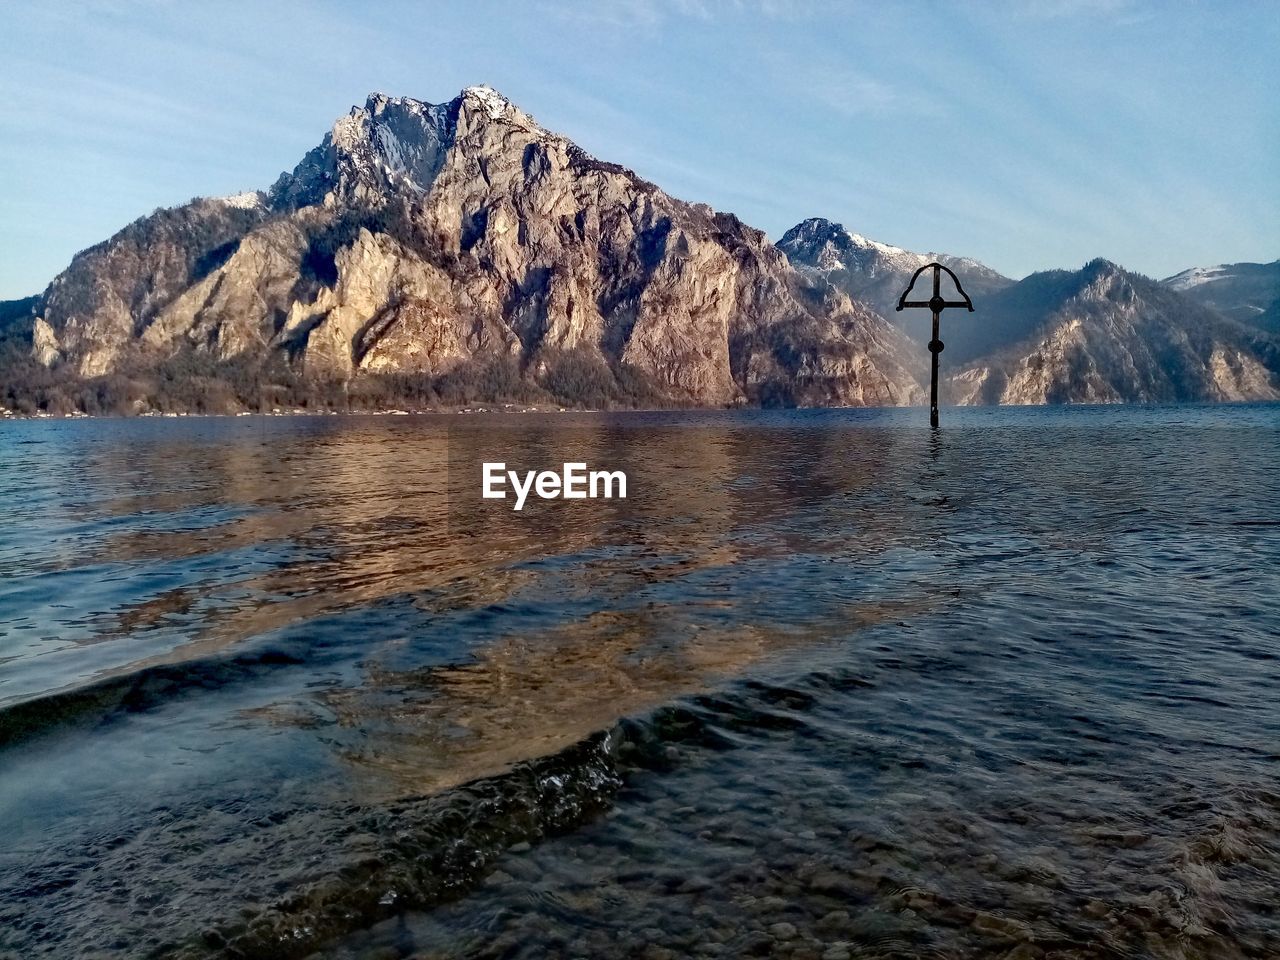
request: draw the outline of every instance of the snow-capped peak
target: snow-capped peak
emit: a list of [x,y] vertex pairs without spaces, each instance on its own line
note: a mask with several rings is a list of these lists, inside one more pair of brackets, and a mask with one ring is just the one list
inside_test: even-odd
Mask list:
[[847,230],[843,225],[820,218],[811,218],[788,231],[779,243],[784,252],[800,254],[799,260],[810,262],[822,270],[849,269],[865,271],[874,276],[878,269],[914,270],[930,261],[930,257],[877,241]]
[[922,264],[929,261],[927,256],[910,252],[903,248],[873,240],[857,233],[845,230],[845,234],[851,243],[855,246],[874,251],[891,260],[908,260],[912,262],[918,261]]
[[1191,268],[1166,279],[1164,283],[1172,289],[1179,291],[1184,291],[1222,278],[1227,272],[1227,265],[1220,265]]
[[498,91],[487,85],[482,84],[467,87],[462,92],[462,96],[478,102],[485,110],[491,119],[497,119],[503,116],[512,106],[511,102]]
[[1000,275],[976,260],[936,252],[918,253],[893,245],[877,241],[845,229],[843,225],[821,218],[809,218],[787,231],[777,245],[795,262],[828,272],[842,270],[860,273],[873,280],[879,276],[913,272],[934,261],[994,280],[1001,280]]

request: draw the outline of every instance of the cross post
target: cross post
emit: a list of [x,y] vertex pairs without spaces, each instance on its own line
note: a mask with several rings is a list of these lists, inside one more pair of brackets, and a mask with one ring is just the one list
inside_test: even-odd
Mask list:
[[[966,307],[970,313],[974,311],[971,299],[965,292],[953,271],[939,263],[934,262],[920,267],[913,276],[910,283],[899,299],[896,310],[901,311],[905,308],[929,308],[932,312],[932,338],[928,345],[931,355],[930,426],[936,429],[939,425],[938,400],[938,385],[939,355],[945,347],[940,338],[940,314],[947,307]],[[932,297],[928,300],[911,301],[907,299],[920,275],[931,267],[933,271],[932,284]],[[944,270],[949,275],[962,300],[946,300],[941,295],[941,274]]]

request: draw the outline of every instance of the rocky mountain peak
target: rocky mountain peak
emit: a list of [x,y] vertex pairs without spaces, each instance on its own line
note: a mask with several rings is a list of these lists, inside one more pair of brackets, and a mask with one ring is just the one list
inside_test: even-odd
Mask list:
[[1118,264],[1105,258],[1096,257],[1084,265],[1083,270],[1086,275],[1094,277],[1115,276],[1126,272]]
[[1034,274],[990,298],[987,329],[997,336],[983,356],[960,355],[972,365],[951,376],[952,398],[961,403],[1084,403],[1273,400],[1280,397],[1280,342],[1226,319],[1186,297],[1100,257],[1076,271],[1055,270]]
[[387,376],[412,376],[446,393],[482,382],[488,398],[542,391],[543,397],[704,404],[876,404],[910,402],[918,392],[906,343],[898,332],[836,291],[793,269],[781,252],[732,215],[677,200],[620,165],[596,159],[560,135],[549,132],[492,87],[474,85],[443,104],[375,92],[336,121],[321,142],[264,195],[196,202],[143,219],[77,259],[41,298],[42,340],[29,351],[41,363],[86,379],[121,372],[144,374],[158,364],[235,364],[237,375],[355,388]]
[[792,263],[810,274],[818,274],[837,289],[870,306],[913,338],[926,343],[930,336],[928,317],[920,313],[895,311],[897,300],[915,273],[930,262],[937,261],[955,271],[967,293],[973,297],[979,311],[986,296],[1013,282],[976,260],[937,253],[918,253],[874,240],[848,230],[841,224],[822,218],[808,218],[787,231],[777,244]]
[[[1097,402],[1124,399],[1273,399],[1280,396],[1280,342],[1262,332],[1277,324],[1277,264],[1229,264],[1162,286],[1100,258],[1075,271],[1046,271],[1015,284],[974,260],[892,247],[815,216],[786,231],[777,248],[731,214],[677,200],[620,165],[599,160],[542,126],[492,87],[474,85],[442,104],[375,92],[336,121],[323,140],[267,192],[200,200],[142,218],[77,256],[38,299],[0,317],[0,357],[7,339],[40,371],[33,384],[63,377],[69,397],[98,377],[114,377],[136,411],[138,383],[181,383],[185,408],[218,409],[367,394],[373,406],[410,387],[450,401],[531,397],[563,403],[878,404],[911,402],[919,396],[922,347],[930,334],[927,312],[893,310],[912,273],[934,259],[955,270],[978,312],[947,316],[947,358],[955,399],[965,402]],[[1256,328],[1244,328],[1174,291],[1180,283],[1217,303],[1236,302]]]
[[542,141],[555,138],[493,87],[479,85],[468,87],[450,101],[435,103],[373,91],[362,106],[353,106],[347,114],[337,120],[321,144],[311,151],[291,173],[283,174],[271,190],[272,205],[286,210],[316,204],[331,206],[350,201],[373,202],[397,193],[425,194],[431,188],[449,150],[460,137],[483,137],[487,127],[496,123]]
[[859,274],[869,281],[891,278],[895,282],[902,276],[912,273],[930,262],[937,261],[952,268],[980,278],[984,284],[1005,285],[1009,280],[976,260],[933,252],[919,253],[881,242],[848,230],[841,224],[822,218],[809,218],[787,231],[777,244],[794,263],[829,273],[840,271]]
[[1133,303],[1137,297],[1135,282],[1142,279],[1127,271],[1112,261],[1099,257],[1090,261],[1081,269],[1079,276],[1084,285],[1079,295],[1084,299],[1105,300],[1117,303]]
[[514,117],[531,122],[531,118],[517,107],[507,98],[495,89],[487,85],[482,84],[467,87],[460,93],[460,100],[469,107],[479,109],[490,119],[495,120]]
[[800,222],[785,232],[780,242],[785,242],[793,244],[807,244],[831,242],[846,232],[842,225],[821,217],[811,217]]

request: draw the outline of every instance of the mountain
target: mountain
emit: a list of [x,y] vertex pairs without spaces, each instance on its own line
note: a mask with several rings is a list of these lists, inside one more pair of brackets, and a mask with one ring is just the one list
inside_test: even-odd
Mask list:
[[1059,270],[1037,273],[990,296],[985,304],[989,323],[1008,343],[948,377],[950,402],[1018,404],[1280,400],[1280,338],[1228,318],[1162,283],[1125,271],[1109,261],[1097,259],[1077,271]]
[[35,312],[39,303],[39,297],[32,297],[9,301],[0,301],[0,349],[12,342],[25,339],[29,341],[33,327]]
[[954,370],[942,394],[952,402],[1017,404],[1280,399],[1280,346],[1266,331],[1280,309],[1275,302],[1280,264],[1240,264],[1187,272],[1158,284],[1099,258],[1078,271],[1058,270],[1036,273],[1016,283],[975,260],[943,254],[919,254],[862,237],[827,219],[811,218],[786,231],[778,245],[795,265],[871,306],[919,343],[929,341],[931,318],[927,310],[896,311],[896,302],[917,269],[934,260],[954,270],[974,303],[975,311],[947,310],[942,313],[943,371]]
[[955,311],[943,313],[942,337],[950,355],[978,356],[995,345],[986,334],[984,304],[990,294],[1008,287],[1013,281],[974,259],[934,253],[921,254],[871,240],[823,218],[810,218],[789,229],[777,244],[794,264],[825,280],[854,299],[863,301],[922,345],[931,339],[931,314],[923,309],[896,311],[897,301],[918,269],[934,260],[953,270],[975,305],[975,313],[961,317]]
[[[8,415],[9,407],[17,405],[11,391],[1,389],[6,382],[12,382],[15,372],[23,371],[24,392],[34,393],[47,384],[50,376],[34,357],[39,354],[39,345],[33,340],[35,312],[39,305],[39,297],[34,296],[18,300],[0,301],[0,416]],[[36,405],[30,401],[29,412],[34,412]]]
[[621,166],[597,160],[487,87],[473,87],[441,105],[377,94],[336,122],[323,141],[269,189],[158,210],[76,257],[37,300],[30,324],[30,351],[43,367],[76,385],[109,383],[138,410],[168,384],[168,406],[212,409],[281,402],[392,403],[407,392],[420,399],[546,399],[554,402],[617,403],[858,405],[911,403],[918,395],[914,351],[896,329],[848,296],[795,269],[761,232],[707,206],[679,201]]
[[1280,334],[1280,259],[1269,263],[1238,263],[1188,269],[1162,281],[1165,286],[1186,295],[1232,319],[1257,326],[1272,333]]

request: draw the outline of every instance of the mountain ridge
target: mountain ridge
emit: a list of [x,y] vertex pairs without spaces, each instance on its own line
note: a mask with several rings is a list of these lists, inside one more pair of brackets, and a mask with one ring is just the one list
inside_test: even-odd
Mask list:
[[[841,224],[818,216],[802,221],[784,233],[777,244],[792,262],[823,279],[852,298],[863,301],[919,344],[928,343],[931,320],[927,312],[915,310],[897,312],[897,301],[913,275],[921,267],[936,261],[953,270],[980,312],[986,296],[1015,282],[973,258],[940,253],[918,253],[870,239],[848,230]],[[982,329],[971,324],[967,329]]]
[[33,349],[42,362],[80,379],[140,374],[185,353],[204,361],[274,368],[270,376],[344,385],[380,374],[441,380],[466,366],[509,368],[501,376],[518,381],[516,393],[554,399],[558,364],[576,368],[558,379],[591,380],[593,399],[626,403],[637,398],[688,405],[905,403],[919,395],[905,339],[872,312],[798,273],[761,232],[705,205],[677,200],[622,166],[598,160],[487,87],[471,87],[442,105],[376,93],[337,121],[318,146],[267,190],[198,201],[144,217],[79,255],[43,292],[32,328]]
[[1162,280],[1162,284],[1216,310],[1226,316],[1274,334],[1280,334],[1280,259],[1270,262],[1243,262],[1191,268]]
[[1045,271],[1015,282],[972,258],[910,251],[873,240],[818,216],[798,223],[774,243],[733,215],[675,198],[623,166],[595,158],[488,86],[472,86],[443,104],[375,93],[337,119],[318,145],[268,187],[154,211],[80,253],[36,298],[0,305],[0,404],[16,409],[137,413],[154,410],[222,412],[282,407],[369,409],[501,401],[578,406],[884,405],[920,402],[928,312],[892,309],[912,272],[934,259],[955,270],[978,311],[959,320],[944,314],[946,388],[960,402],[1083,402],[1151,399],[1273,399],[1280,395],[1280,361],[1265,322],[1245,328],[1189,293],[1228,289],[1209,280],[1146,279],[1099,258],[1078,271]]
[[[1264,321],[1252,316],[1252,327],[1243,326],[1206,297],[1186,296],[1173,277],[1160,283],[1098,256],[1077,270],[1042,270],[1015,282],[970,258],[935,253],[921,254],[875,242],[823,218],[810,218],[790,229],[778,244],[791,259],[842,291],[868,303],[922,346],[931,338],[931,315],[925,310],[896,311],[896,302],[915,270],[934,260],[954,270],[975,305],[975,312],[947,311],[942,314],[944,401],[960,403],[1068,403],[1280,399],[1280,352]],[[1176,275],[1197,278],[1187,287],[1239,298],[1245,291],[1258,299],[1271,275],[1251,276],[1249,284],[1213,285],[1206,279],[1232,273],[1219,268]]]
[[949,402],[964,404],[1021,404],[1280,400],[1280,339],[1232,320],[1148,277],[1128,271],[1107,259],[1095,258],[1077,271],[1057,270],[1035,273],[993,296],[987,307],[992,324],[1005,329],[1004,346],[984,356],[966,359],[967,366],[948,375],[946,392]]

